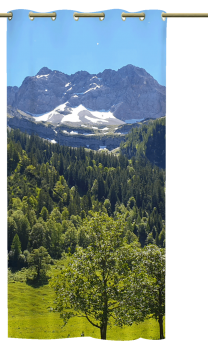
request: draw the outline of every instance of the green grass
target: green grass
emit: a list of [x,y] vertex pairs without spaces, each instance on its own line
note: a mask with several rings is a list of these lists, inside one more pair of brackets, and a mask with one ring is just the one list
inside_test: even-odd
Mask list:
[[[9,272],[8,279],[8,337],[13,338],[42,339],[52,339],[72,337],[79,337],[83,331],[85,336],[89,336],[95,338],[100,338],[100,330],[93,326],[84,318],[72,318],[64,328],[63,325],[63,321],[57,312],[50,311],[54,306],[53,302],[55,298],[55,294],[52,288],[48,285],[32,287],[26,284],[25,279],[25,272],[16,274]],[[114,326],[107,329],[107,340],[131,340],[140,338],[149,339],[159,339],[159,324],[153,319],[151,319],[139,324],[121,328]]]

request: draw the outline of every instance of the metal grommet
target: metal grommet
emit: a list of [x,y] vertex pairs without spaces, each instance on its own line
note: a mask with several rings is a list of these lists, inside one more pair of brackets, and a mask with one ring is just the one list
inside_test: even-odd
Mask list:
[[55,20],[57,16],[57,13],[55,11],[56,16],[55,17],[51,17],[52,21],[56,21]]
[[75,21],[78,21],[79,19],[79,17],[76,17],[73,13],[73,17]]
[[105,17],[99,17],[99,20],[102,21],[103,21]]
[[122,20],[125,21],[126,19],[127,18],[123,16],[123,12],[121,15]]
[[30,11],[28,16],[31,21],[34,21],[34,17],[29,17],[31,16],[29,15],[33,13],[31,12]]
[[162,12],[161,15],[162,20],[165,21],[166,19],[166,17],[162,17],[164,16],[162,15],[166,13]]
[[8,17],[8,19],[10,22],[13,16],[13,13],[10,11],[8,12],[12,14],[12,17]]
[[145,19],[145,15],[144,17],[139,17],[139,20],[142,21]]

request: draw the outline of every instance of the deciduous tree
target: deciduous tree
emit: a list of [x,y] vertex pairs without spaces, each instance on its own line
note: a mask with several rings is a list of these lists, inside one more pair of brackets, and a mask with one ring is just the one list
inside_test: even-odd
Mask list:
[[116,324],[123,325],[125,318],[125,311],[121,317],[116,313],[116,309],[124,307],[121,296],[125,288],[123,282],[124,278],[123,273],[118,273],[118,271],[123,271],[129,266],[123,261],[118,259],[118,253],[124,243],[122,236],[124,223],[121,217],[115,221],[105,213],[94,212],[89,212],[91,216],[84,220],[83,228],[90,239],[90,245],[85,249],[79,247],[72,257],[71,255],[69,267],[54,278],[53,284],[56,294],[56,301],[57,309],[66,324],[71,317],[84,317],[94,326],[100,329],[101,339],[106,339],[107,329],[111,318]]
[[29,269],[31,273],[32,271],[33,277],[38,279],[41,277],[45,277],[46,275],[47,270],[51,267],[49,265],[51,257],[50,259],[50,256],[45,248],[41,246],[37,249],[34,249],[28,257],[28,263],[30,268]]
[[163,318],[165,314],[165,248],[160,248],[155,245],[149,245],[144,248],[143,253],[143,258],[147,274],[151,278],[152,282],[150,285],[148,300],[151,312],[154,318],[159,322],[160,334],[160,339],[164,339],[163,324]]
[[125,283],[126,289],[124,299],[127,307],[129,320],[127,321],[138,323],[146,318],[153,317],[159,322],[160,339],[164,339],[163,324],[163,318],[165,314],[165,250],[152,244],[150,244],[142,249],[136,247],[132,250],[131,246],[125,253],[129,260],[129,264],[131,271],[126,278]]

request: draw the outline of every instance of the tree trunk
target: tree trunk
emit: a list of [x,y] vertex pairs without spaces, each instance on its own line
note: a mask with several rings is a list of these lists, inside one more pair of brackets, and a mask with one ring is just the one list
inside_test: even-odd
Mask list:
[[[100,330],[101,332],[101,339],[105,339],[106,340],[107,327],[108,319],[108,307],[107,290],[107,281],[103,272],[104,291],[103,296],[104,304],[102,321]],[[105,260],[104,259],[104,269],[106,264]]]
[[101,340],[102,339],[106,340],[107,328],[107,323],[106,323],[102,325],[100,329],[101,336]]
[[160,339],[164,339],[163,330],[163,316],[161,315],[159,315],[159,321],[158,319],[160,330]]

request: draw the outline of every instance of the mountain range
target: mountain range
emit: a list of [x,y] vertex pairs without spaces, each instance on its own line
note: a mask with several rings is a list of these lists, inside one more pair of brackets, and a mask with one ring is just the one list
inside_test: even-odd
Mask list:
[[64,121],[93,124],[103,124],[108,123],[116,125],[148,118],[155,119],[165,115],[166,99],[166,88],[158,83],[152,76],[143,69],[130,64],[115,71],[110,69],[106,69],[102,72],[97,74],[91,74],[85,71],[79,71],[74,74],[69,75],[56,70],[51,70],[45,66],[34,76],[26,77],[19,88],[15,86],[8,86],[7,91],[7,104],[26,113],[34,118],[35,121],[47,121],[53,123],[59,123]]
[[[99,111],[112,114],[112,115],[122,121],[133,119],[158,118],[164,116],[167,112],[167,87],[161,85],[149,74],[143,69],[129,64],[117,70],[106,69],[101,73],[95,74],[91,74],[85,71],[80,71],[70,75],[44,67],[34,76],[26,77],[19,88],[16,86],[6,86],[6,104],[32,114],[44,114],[50,112],[62,105],[58,111],[65,115],[71,112],[70,108],[74,107],[83,106],[90,111]],[[80,109],[78,113],[82,114]]]

